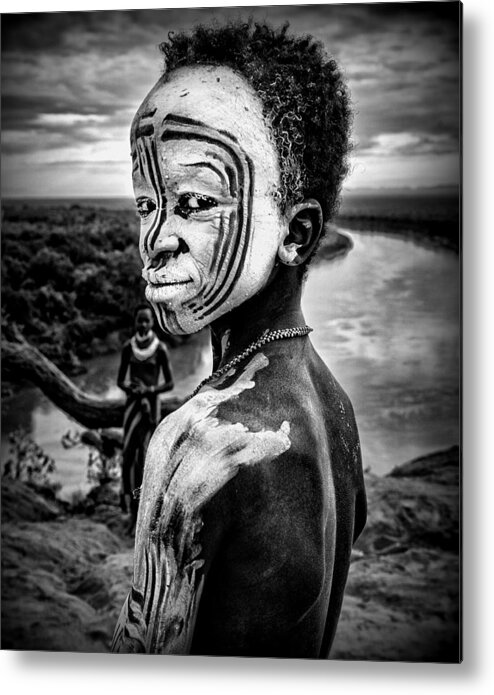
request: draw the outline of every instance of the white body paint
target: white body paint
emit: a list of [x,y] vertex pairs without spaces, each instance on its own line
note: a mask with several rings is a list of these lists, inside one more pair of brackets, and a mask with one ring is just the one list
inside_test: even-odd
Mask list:
[[133,589],[144,597],[143,605],[129,597],[124,605],[115,633],[113,649],[117,651],[140,651],[156,653],[188,653],[194,628],[194,619],[202,588],[202,577],[197,574],[204,562],[197,536],[202,526],[201,509],[243,466],[250,466],[273,460],[290,448],[290,424],[284,420],[277,431],[265,430],[251,433],[242,423],[233,424],[215,417],[219,405],[255,386],[254,373],[268,365],[268,359],[262,354],[256,354],[234,384],[220,391],[208,387],[166,418],[157,429],[149,446],[144,474],[135,545]]
[[[133,133],[138,131],[137,125],[144,122],[153,125],[157,165],[156,177],[161,177],[164,191],[158,195],[142,172],[134,171],[133,180],[136,200],[149,200],[158,212],[166,205],[166,214],[152,251],[148,247],[149,230],[156,220],[153,214],[144,217],[141,224],[141,254],[144,266],[143,275],[148,283],[146,296],[156,309],[158,320],[164,330],[174,333],[193,333],[241,304],[263,288],[273,267],[280,243],[288,233],[288,225],[278,209],[277,194],[280,177],[277,154],[259,99],[245,79],[229,68],[216,66],[198,66],[178,69],[165,81],[161,79],[145,99],[134,120]],[[245,207],[243,226],[250,223],[251,233],[245,237],[243,229],[234,228],[241,236],[240,245],[233,249],[235,233],[231,233],[232,245],[222,256],[221,268],[214,265],[219,262],[217,243],[221,222],[231,218],[238,200],[227,188],[221,170],[231,165],[221,148],[210,142],[195,137],[193,127],[188,138],[162,140],[165,118],[171,116],[200,122],[223,138],[231,139],[252,165],[250,187],[240,191]],[[205,303],[209,280],[221,284],[232,256],[242,256],[241,272],[235,278],[233,289],[212,313],[202,317],[199,310]],[[197,198],[188,198],[189,217],[185,220],[174,212],[180,196],[199,194],[215,201],[216,206],[205,211],[197,208]],[[176,252],[181,239],[187,246],[187,252],[174,254],[156,269],[154,260],[159,252]],[[221,169],[219,175],[212,167]]]

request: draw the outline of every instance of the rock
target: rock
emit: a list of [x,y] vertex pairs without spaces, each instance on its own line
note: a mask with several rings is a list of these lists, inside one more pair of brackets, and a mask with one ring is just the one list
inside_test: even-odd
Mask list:
[[105,526],[83,518],[69,518],[49,522],[30,522],[6,523],[2,525],[2,567],[22,567],[25,572],[37,569],[42,569],[55,574],[62,574],[66,581],[80,573],[89,564],[97,564],[109,555],[122,549],[122,542]]
[[445,485],[459,485],[459,475],[460,471],[459,456],[459,446],[453,446],[450,449],[414,459],[411,461],[394,468],[386,477],[408,478],[412,477],[414,478],[418,477],[424,481],[428,481]]
[[410,549],[401,554],[382,556],[367,557],[352,564],[339,623],[331,654],[331,659],[441,662],[454,663],[460,660],[459,612],[459,560],[457,554],[428,549]]
[[353,240],[347,235],[339,232],[337,228],[332,224],[326,225],[324,234],[321,240],[320,246],[314,259],[314,262],[317,263],[324,259],[327,260],[335,258],[347,254],[353,247]]
[[126,544],[133,543],[133,539],[130,539],[127,533],[127,527],[129,522],[129,518],[124,516],[120,505],[121,499],[121,486],[119,481],[111,481],[94,487],[88,494],[81,508],[92,520],[103,524],[122,539],[126,540]]
[[[128,547],[130,541],[119,538],[104,525],[84,517],[61,516],[58,509],[45,508],[43,498],[34,491],[21,484],[9,484],[6,498],[10,501],[6,515],[11,519],[2,524],[2,647],[6,649],[100,652],[108,651],[118,613],[131,583],[132,551]],[[19,508],[23,516],[37,519],[32,521],[15,519],[11,510],[13,498],[24,501]],[[32,514],[28,510],[27,500],[32,504]]]
[[38,521],[45,521],[54,519],[64,513],[65,511],[62,505],[54,499],[49,499],[34,488],[17,480],[13,480],[3,477],[2,482],[1,496],[2,508],[1,512],[2,518],[2,522],[19,520]]
[[90,490],[87,496],[87,500],[96,507],[103,505],[111,506],[118,508],[120,501],[120,490],[121,486],[119,481],[113,481],[109,482],[106,482],[95,487]]
[[413,545],[428,547],[437,547],[449,551],[458,552],[459,542],[459,492],[457,487],[431,482],[426,478],[382,477],[366,475],[366,487],[368,502],[368,518],[366,526],[355,547],[366,553],[378,553],[389,550],[397,545],[407,548]]
[[461,659],[459,610],[460,604],[459,535],[459,470],[458,447],[416,459],[397,468],[384,478],[367,473],[368,519],[367,524],[354,549],[342,611],[331,655],[332,659],[442,662],[456,663]]
[[129,591],[132,579],[133,565],[133,550],[127,551],[110,555],[100,564],[92,567],[82,576],[79,584],[73,588],[74,593],[80,597],[84,597],[87,602],[96,609],[101,609],[111,613],[115,618],[114,626],[123,603]]
[[61,578],[43,570],[35,570],[28,574],[19,574],[19,569],[3,571],[2,578],[3,595],[2,600],[2,648],[7,649],[52,651],[102,652],[108,650],[108,637],[94,634],[93,627],[99,617],[97,613],[89,604],[70,594]]

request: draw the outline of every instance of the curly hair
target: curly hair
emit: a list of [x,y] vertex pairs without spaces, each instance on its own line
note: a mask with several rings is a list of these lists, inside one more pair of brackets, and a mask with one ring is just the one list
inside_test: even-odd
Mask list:
[[275,30],[270,25],[250,22],[207,26],[199,25],[190,32],[169,33],[168,40],[159,45],[165,60],[164,75],[180,67],[200,64],[229,66],[247,79],[259,96],[277,148],[281,175],[281,185],[278,194],[281,211],[308,198],[317,198],[323,210],[324,221],[328,221],[335,213],[343,180],[348,170],[347,156],[351,148],[349,137],[351,121],[350,97],[341,72],[335,60],[327,56],[321,43],[310,36],[296,37],[288,35],[288,23]]

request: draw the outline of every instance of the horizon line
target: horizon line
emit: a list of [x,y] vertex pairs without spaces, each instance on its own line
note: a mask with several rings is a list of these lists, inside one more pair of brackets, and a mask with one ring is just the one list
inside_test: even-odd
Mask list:
[[[447,189],[453,191],[461,191],[461,184],[439,184],[432,186],[417,186],[365,187],[343,188],[342,192],[342,196],[346,193],[383,193],[417,192],[428,191],[433,192]],[[52,195],[48,196],[44,195],[30,195],[13,194],[0,196],[0,201],[9,200],[72,200],[76,199],[85,200],[112,199],[133,200],[133,195],[113,195],[109,194],[105,195]]]

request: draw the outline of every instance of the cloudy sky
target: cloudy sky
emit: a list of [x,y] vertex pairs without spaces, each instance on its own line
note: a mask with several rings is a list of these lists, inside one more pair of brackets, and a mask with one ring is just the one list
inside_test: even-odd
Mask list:
[[162,62],[157,46],[173,30],[186,29],[199,22],[252,16],[278,25],[288,20],[293,33],[310,33],[318,38],[345,69],[355,110],[353,139],[355,148],[347,189],[455,185],[459,177],[459,3],[455,2],[406,3],[280,6],[225,8],[6,14],[2,15],[2,196],[81,197],[131,195],[128,133],[132,115],[161,72]]

